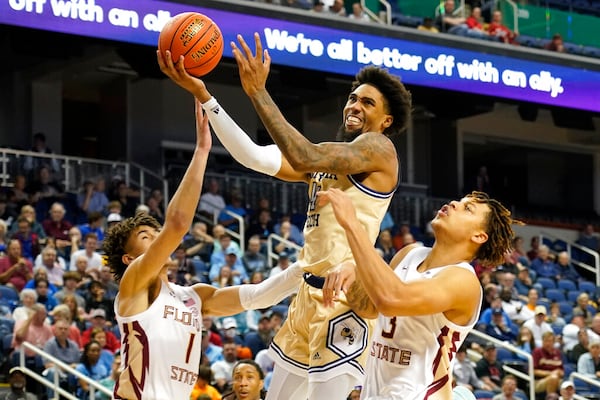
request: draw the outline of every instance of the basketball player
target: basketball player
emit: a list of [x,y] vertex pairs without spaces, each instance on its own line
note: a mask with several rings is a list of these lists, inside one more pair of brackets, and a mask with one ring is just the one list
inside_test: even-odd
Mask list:
[[355,386],[362,384],[368,337],[369,323],[358,315],[362,310],[352,310],[346,302],[338,302],[334,308],[323,308],[321,287],[328,269],[352,258],[343,229],[336,223],[331,207],[316,204],[316,192],[335,186],[346,192],[353,200],[372,244],[378,235],[380,224],[398,184],[399,164],[395,148],[389,137],[404,130],[410,116],[411,97],[398,78],[378,67],[366,67],[357,74],[344,108],[337,142],[311,143],[286,120],[265,88],[271,62],[267,51],[263,51],[259,35],[255,34],[256,53],[254,55],[241,36],[237,36],[241,49],[232,43],[234,56],[238,65],[242,85],[276,145],[258,146],[235,123],[210,94],[202,81],[187,74],[181,61],[174,67],[170,55],[157,54],[162,71],[176,83],[192,93],[200,100],[219,139],[237,161],[249,168],[283,180],[307,183],[309,199],[306,223],[304,229],[305,243],[296,263],[307,273],[289,309],[289,316],[273,341],[270,350],[276,366],[266,399],[299,400],[312,399],[343,400]]
[[[320,205],[330,204],[339,223],[344,227],[356,264],[355,271],[358,279],[379,313],[369,350],[366,372],[366,379],[360,399],[391,399],[432,400],[453,398],[451,362],[457,350],[478,319],[482,296],[481,286],[470,263],[475,257],[484,264],[497,265],[503,261],[504,254],[510,249],[513,235],[511,213],[502,205],[481,192],[473,192],[459,201],[453,201],[441,208],[431,223],[435,238],[432,248],[412,244],[398,252],[388,266],[372,246],[369,236],[359,221],[351,198],[336,188],[318,193]],[[330,272],[323,290],[325,303],[329,305],[341,289],[347,291],[353,280],[353,271],[344,271],[348,263]],[[460,393],[455,393],[454,398],[463,398]]]
[[211,145],[211,136],[207,119],[203,115],[200,103],[196,100],[196,148],[187,170],[170,202],[165,214],[165,222],[162,228],[154,218],[145,214],[138,214],[111,227],[104,241],[104,248],[109,266],[119,284],[119,291],[115,301],[115,310],[121,334],[123,370],[115,386],[114,399],[188,399],[196,381],[201,352],[202,313],[213,315],[232,315],[244,310],[243,304],[250,301],[261,308],[265,308],[282,300],[296,290],[301,279],[302,271],[300,267],[291,267],[282,273],[257,285],[245,285],[220,289],[204,284],[198,284],[191,287],[178,286],[168,281],[166,263],[191,226],[200,194],[205,168]]

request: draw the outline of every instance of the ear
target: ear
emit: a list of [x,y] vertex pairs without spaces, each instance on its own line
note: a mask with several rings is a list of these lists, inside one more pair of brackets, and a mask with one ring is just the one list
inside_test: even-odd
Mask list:
[[390,127],[392,125],[393,121],[393,116],[388,114],[383,122],[383,127],[386,129]]
[[127,254],[124,254],[122,257],[122,261],[125,265],[129,265],[134,259],[134,258]]
[[488,234],[484,231],[480,231],[472,236],[472,241],[480,245],[488,241]]

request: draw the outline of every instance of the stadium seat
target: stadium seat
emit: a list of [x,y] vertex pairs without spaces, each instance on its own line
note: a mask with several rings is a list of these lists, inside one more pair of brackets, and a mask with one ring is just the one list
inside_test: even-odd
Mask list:
[[497,347],[497,360],[501,362],[502,363],[504,363],[512,361],[520,361],[515,354],[511,351],[503,347]]
[[564,279],[560,279],[557,283],[557,288],[564,290],[566,292],[573,290],[577,290],[577,284],[573,281],[568,279],[562,278]]
[[495,396],[495,392],[486,390],[482,390],[478,389],[474,391],[474,395],[476,399],[487,400],[489,399],[490,400]]
[[559,302],[566,301],[566,297],[564,291],[560,289],[546,289],[544,293],[544,296],[550,300],[554,302]]
[[581,291],[579,290],[571,290],[567,292],[567,301],[574,303],[577,301],[577,297],[580,295]]
[[563,316],[563,317],[567,315],[571,315],[573,311],[574,305],[573,303],[567,300],[568,301],[562,301],[558,302],[560,312]]
[[589,281],[580,281],[579,284],[579,289],[580,291],[584,291],[591,295],[595,295],[597,289],[595,284]]
[[540,285],[541,285],[544,290],[551,289],[556,289],[556,284],[554,280],[550,278],[544,277],[538,277],[535,282],[536,283]]
[[11,311],[18,305],[20,300],[19,295],[17,291],[11,287],[4,285],[0,285],[0,304],[5,305],[9,307]]

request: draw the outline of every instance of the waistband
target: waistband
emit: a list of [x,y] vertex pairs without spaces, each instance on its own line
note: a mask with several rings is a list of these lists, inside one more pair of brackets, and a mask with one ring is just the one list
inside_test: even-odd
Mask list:
[[307,272],[303,273],[303,278],[306,283],[311,286],[318,289],[322,289],[324,285],[325,281],[324,277],[317,276]]

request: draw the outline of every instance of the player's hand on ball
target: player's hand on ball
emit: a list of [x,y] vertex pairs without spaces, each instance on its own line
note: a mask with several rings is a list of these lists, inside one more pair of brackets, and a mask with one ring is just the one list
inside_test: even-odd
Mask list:
[[168,49],[163,53],[159,50],[157,50],[157,60],[161,70],[167,76],[175,83],[191,93],[203,103],[210,100],[211,96],[206,87],[203,81],[190,75],[184,68],[183,56],[180,57],[177,63],[173,62],[171,53]]

